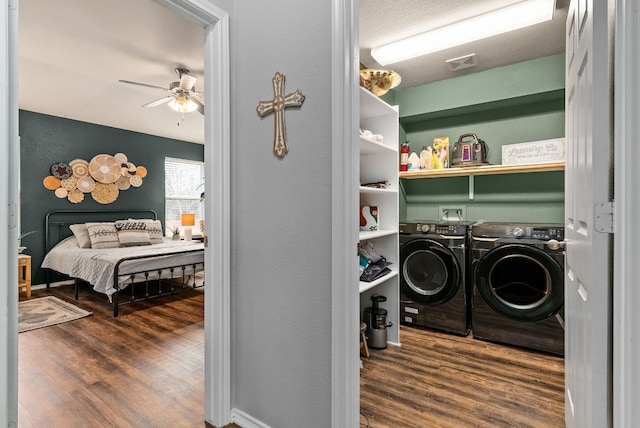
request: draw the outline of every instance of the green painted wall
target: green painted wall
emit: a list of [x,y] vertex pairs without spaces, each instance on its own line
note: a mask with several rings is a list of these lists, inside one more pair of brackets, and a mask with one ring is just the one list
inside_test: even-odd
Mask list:
[[[45,242],[44,225],[45,216],[49,211],[61,209],[70,210],[76,209],[83,210],[154,209],[164,223],[164,157],[173,157],[204,161],[204,145],[157,137],[129,131],[20,110],[19,120],[21,164],[20,169],[21,231],[39,231],[24,238],[22,244],[28,248],[24,252],[32,256],[32,284],[45,283],[45,272],[39,268],[43,258]],[[119,152],[126,154],[130,162],[147,167],[148,173],[141,187],[121,191],[115,203],[105,205],[95,202],[88,193],[83,202],[76,204],[58,198],[43,186],[42,181],[50,172],[50,167],[57,162],[68,162],[77,158],[89,161],[97,154],[105,153],[112,155]]]
[[[410,149],[419,154],[422,147],[432,145],[435,137],[448,136],[452,146],[462,134],[475,133],[489,146],[488,159],[491,164],[501,164],[502,145],[564,137],[564,55],[561,54],[414,87],[401,89],[386,95],[387,102],[399,105],[401,132],[410,143]],[[402,180],[400,220],[431,220],[439,218],[443,207],[463,208],[466,220],[562,223],[564,206],[564,172],[539,173],[477,176],[471,180],[465,177]]]

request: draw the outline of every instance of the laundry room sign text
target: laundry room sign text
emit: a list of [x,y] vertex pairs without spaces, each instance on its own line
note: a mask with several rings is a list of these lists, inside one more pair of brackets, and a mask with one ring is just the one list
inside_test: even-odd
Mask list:
[[534,164],[547,163],[564,162],[565,158],[565,150],[564,137],[558,139],[554,139],[505,145],[502,146],[502,165],[508,165]]

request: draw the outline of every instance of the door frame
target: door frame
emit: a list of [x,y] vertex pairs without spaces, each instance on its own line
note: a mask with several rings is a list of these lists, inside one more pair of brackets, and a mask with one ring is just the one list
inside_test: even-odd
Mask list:
[[637,3],[632,0],[616,0],[615,40],[614,55],[615,60],[614,127],[614,184],[615,206],[614,216],[613,307],[613,400],[613,426],[620,427],[633,426],[640,418],[640,408],[637,404],[640,399],[640,367],[636,364],[640,349],[640,319],[637,315],[637,309],[640,304],[640,291],[636,285],[640,272],[640,264],[636,263],[640,256],[637,244],[640,240],[640,230],[636,224],[640,214],[640,201],[637,184],[640,180],[640,173],[637,167],[640,161],[640,150],[637,143],[640,130],[640,83],[637,78],[640,72],[640,17],[637,12]]
[[[222,426],[230,423],[230,369],[230,213],[230,103],[229,14],[211,1],[195,0],[154,0],[189,18],[205,28],[204,50],[205,72],[208,84],[205,89],[205,97],[209,102],[205,119],[205,179],[210,190],[205,201],[205,222],[211,243],[205,252],[205,264],[209,266],[205,288],[205,420],[213,425]],[[18,145],[18,0],[2,0],[0,14],[1,29],[0,34],[0,81],[9,83],[0,87],[0,163],[5,185],[0,190],[0,224],[10,225],[5,239],[0,240],[0,259],[8,263],[2,263],[5,284],[10,284],[17,275],[17,254],[15,250],[17,235],[15,215],[19,181],[11,156],[17,157]],[[0,426],[17,427],[18,368],[17,287],[0,287],[0,336],[4,344],[0,348],[0,387]]]
[[[640,418],[640,407],[636,405],[640,395],[640,367],[634,366],[635,357],[640,353],[640,320],[637,316],[637,308],[640,304],[640,290],[633,287],[634,279],[640,277],[640,266],[635,243],[640,242],[640,228],[635,227],[635,219],[640,218],[640,201],[635,184],[640,180],[637,167],[640,163],[640,149],[636,146],[640,132],[640,83],[636,78],[640,73],[640,18],[634,9],[636,5],[633,0],[616,0],[615,74],[615,184],[616,206],[614,229],[614,290],[613,325],[617,326],[613,339],[613,409],[615,426],[630,426]],[[333,133],[332,216],[333,224],[332,247],[333,252],[332,293],[332,427],[357,426],[359,407],[359,369],[353,367],[357,360],[357,337],[352,337],[351,330],[355,331],[356,325],[352,315],[359,313],[359,299],[344,285],[353,283],[349,266],[353,249],[357,243],[357,232],[352,230],[347,222],[357,220],[350,213],[357,198],[357,187],[353,185],[354,175],[358,168],[352,145],[341,143],[352,141],[353,135],[359,124],[358,86],[354,83],[358,68],[358,0],[333,1],[333,36],[332,57]]]
[[331,281],[331,428],[358,427],[360,402],[359,327],[360,320],[357,257],[358,229],[359,147],[357,142],[360,108],[357,77],[359,68],[358,39],[358,0],[332,0],[331,41],[332,121],[331,220],[332,225],[331,238],[332,262]]
[[[18,232],[17,206],[19,183],[19,143],[18,120],[18,0],[3,0],[1,4],[0,19],[0,28],[6,28],[0,31],[0,81],[8,83],[0,85],[0,161],[1,177],[5,184],[0,189],[0,223],[8,227],[5,239],[0,239],[0,263],[4,285],[13,284],[17,275],[17,253],[15,249]],[[18,396],[18,287],[0,287],[0,336],[2,343],[0,347],[0,419],[0,426],[12,428],[17,427]]]
[[154,0],[159,3],[193,20],[205,28],[204,59],[206,81],[205,98],[208,102],[205,117],[205,142],[204,146],[205,178],[207,185],[207,197],[205,201],[205,226],[207,238],[205,257],[206,274],[204,311],[205,317],[205,420],[215,426],[223,426],[231,422],[231,415],[230,284],[230,115],[230,68],[229,13],[215,5],[213,0]]

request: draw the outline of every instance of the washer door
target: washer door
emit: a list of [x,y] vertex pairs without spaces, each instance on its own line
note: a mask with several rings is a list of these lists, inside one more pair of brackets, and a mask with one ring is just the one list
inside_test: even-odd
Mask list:
[[454,296],[460,286],[461,268],[453,252],[439,242],[428,239],[416,239],[403,245],[400,250],[401,274],[400,280],[402,293],[408,298],[421,303],[436,305],[446,302]]
[[554,315],[560,311],[564,302],[564,275],[563,268],[557,261],[544,251],[536,247],[519,244],[508,244],[492,249],[478,261],[475,271],[475,287],[485,302],[496,312],[506,317],[519,321],[527,321],[531,322],[540,321]]

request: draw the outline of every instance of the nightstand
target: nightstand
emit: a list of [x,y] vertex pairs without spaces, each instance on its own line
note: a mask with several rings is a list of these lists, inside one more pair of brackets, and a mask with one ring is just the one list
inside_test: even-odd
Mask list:
[[24,289],[26,294],[27,299],[31,299],[31,256],[22,254],[18,254],[18,281],[19,293]]

